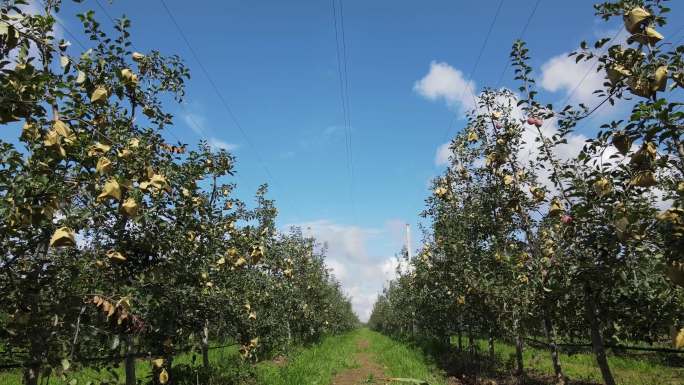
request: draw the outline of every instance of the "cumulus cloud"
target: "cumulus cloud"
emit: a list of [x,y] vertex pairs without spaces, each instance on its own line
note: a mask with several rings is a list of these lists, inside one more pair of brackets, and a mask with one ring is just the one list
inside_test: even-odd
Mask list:
[[181,116],[184,123],[198,136],[203,139],[207,138],[207,143],[213,151],[221,150],[232,151],[238,149],[239,145],[234,143],[231,143],[216,137],[215,136],[207,137],[208,130],[206,128],[206,119],[203,115],[190,112],[186,110]]
[[[523,122],[524,129],[522,136],[522,142],[519,150],[518,157],[519,161],[523,164],[527,164],[530,160],[536,159],[539,153],[539,144],[534,140],[538,137],[537,129],[533,126],[525,123],[526,117],[524,112],[521,107],[517,105],[518,100],[518,96],[515,94],[509,98],[499,97],[497,103],[508,106],[511,112],[511,118]],[[572,133],[566,136],[567,143],[555,147],[554,151],[556,156],[561,160],[568,160],[577,156],[584,145],[587,139],[584,135],[576,133]],[[450,143],[444,143],[437,148],[435,159],[435,164],[439,166],[448,164],[451,151],[449,148]],[[549,138],[558,133],[559,129],[556,118],[552,118],[545,122],[541,129],[544,137]],[[550,166],[545,169],[539,171],[539,182],[553,192],[555,188],[551,180]]]
[[543,64],[541,68],[541,80],[540,84],[543,89],[552,92],[563,92],[566,97],[570,97],[569,102],[578,103],[583,103],[589,107],[600,99],[593,94],[594,90],[602,88],[605,77],[604,71],[596,72],[597,64],[595,60],[575,62],[575,56],[569,57],[567,52],[553,57]]
[[[540,84],[543,89],[552,92],[563,92],[566,97],[570,97],[569,103],[582,103],[591,107],[600,100],[593,94],[594,90],[601,88],[606,76],[605,71],[596,71],[598,63],[596,59],[576,63],[576,57],[568,57],[569,51],[548,59],[542,66]],[[608,42],[598,53],[605,52],[609,46],[617,44],[625,45],[629,34],[623,27],[618,30],[596,31],[596,38],[611,37],[612,41]]]
[[448,165],[451,152],[450,147],[450,141],[439,146],[436,151],[435,158],[435,165],[437,166],[441,166]]
[[303,223],[296,225],[302,228],[305,235],[314,237],[320,242],[328,245],[328,256],[340,260],[345,260],[364,261],[368,260],[368,254],[366,244],[369,238],[380,233],[380,230],[364,228],[358,226],[338,224],[328,220],[319,220],[315,221]]
[[465,112],[475,107],[474,94],[476,86],[473,81],[465,79],[463,72],[455,68],[444,62],[431,61],[429,73],[421,79],[415,82],[413,89],[420,95],[429,100],[439,100],[443,99],[450,108],[457,109],[461,116],[465,115]]
[[222,149],[228,151],[232,151],[236,150],[239,146],[237,144],[229,143],[227,142],[214,137],[211,137],[208,141],[208,143],[213,150],[217,150]]
[[379,228],[372,228],[350,225],[340,224],[330,220],[323,219],[284,226],[288,228],[293,226],[300,227],[305,235],[314,237],[326,249],[326,264],[342,285],[343,290],[351,297],[352,307],[362,321],[367,321],[377,296],[382,290],[384,283],[396,277],[396,267],[400,262],[395,256],[374,254],[368,251],[370,242],[388,241],[393,250],[399,251],[403,245],[402,230],[405,222],[400,220],[388,220],[385,225]]
[[[526,118],[525,114],[521,107],[517,105],[518,99],[518,95],[514,95],[508,98],[499,97],[498,103],[505,104],[509,106],[511,110],[511,118],[522,122],[524,129],[522,136],[522,142],[518,154],[518,158],[521,164],[528,164],[529,161],[536,160],[540,152],[539,143],[535,140],[539,134],[535,126],[530,125],[525,122]],[[555,156],[562,161],[570,160],[579,154],[587,139],[584,135],[577,133],[570,133],[565,138],[568,142],[557,146],[553,150]],[[538,182],[552,191],[557,191],[551,179],[551,167],[547,164],[545,168],[538,171]],[[559,129],[556,118],[551,118],[544,122],[541,128],[542,135],[546,138],[550,138],[558,133]]]
[[196,114],[188,112],[182,115],[183,120],[188,127],[196,134],[201,137],[205,136],[204,135],[205,129],[205,119],[203,116]]

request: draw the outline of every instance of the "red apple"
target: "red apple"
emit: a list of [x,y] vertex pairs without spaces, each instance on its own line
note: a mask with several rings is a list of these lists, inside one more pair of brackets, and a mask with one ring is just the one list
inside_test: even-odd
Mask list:
[[533,117],[528,117],[527,120],[527,124],[531,125],[535,125],[536,119]]
[[566,215],[561,216],[561,222],[567,225],[571,224],[573,220],[573,218],[569,215],[566,214]]
[[538,128],[542,126],[544,122],[542,122],[544,121],[538,118],[533,119],[535,120],[534,125]]

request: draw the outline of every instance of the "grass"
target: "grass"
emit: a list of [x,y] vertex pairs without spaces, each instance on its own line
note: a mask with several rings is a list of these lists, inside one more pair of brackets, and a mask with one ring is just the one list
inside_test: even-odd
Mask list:
[[[345,370],[359,367],[355,355],[361,351],[365,352],[382,367],[387,376],[419,379],[428,381],[432,385],[445,385],[446,381],[442,371],[438,369],[434,361],[420,349],[403,342],[397,341],[366,328],[362,328],[340,335],[327,337],[317,344],[297,349],[285,360],[262,362],[249,369],[251,383],[262,385],[327,385],[331,383],[335,375]],[[642,355],[610,355],[608,359],[614,375],[620,385],[675,385],[683,383],[684,368],[666,365],[656,354]],[[571,355],[561,353],[561,361],[565,374],[572,380],[581,380],[601,383],[601,376],[591,353],[584,352]],[[226,383],[225,379],[236,378],[231,371],[240,369],[237,346],[209,350],[210,361],[218,374],[207,383],[216,384]],[[76,379],[78,385],[84,385],[91,381],[95,383],[105,380],[115,383],[123,381],[123,366],[108,371],[83,368],[73,372],[69,379]],[[548,351],[526,346],[524,356],[526,369],[544,375],[551,375],[553,371]],[[495,343],[495,351],[502,362],[509,365],[515,352],[513,345],[499,341]],[[174,358],[174,367],[186,365],[196,367],[201,366],[201,356],[187,353]],[[21,385],[21,371],[0,372],[0,385]],[[146,383],[151,371],[149,362],[141,360],[137,362],[136,371],[139,382]],[[487,340],[477,340],[480,352],[488,352]],[[64,385],[64,381],[53,376],[47,384]],[[368,378],[366,383],[377,383],[381,379]],[[359,341],[368,341],[366,348]],[[113,381],[117,376],[122,380]]]
[[[123,383],[125,377],[123,363],[117,367],[98,370],[94,368],[72,368],[66,382],[54,375],[50,377],[48,382],[42,382],[46,385],[61,385],[66,384],[73,379],[76,379],[78,385],[84,385],[90,382],[94,384],[98,384],[102,381],[107,381],[117,383]],[[232,346],[208,350],[210,363],[216,365],[220,365],[228,360],[232,361],[238,359],[238,346]],[[20,370],[12,370],[10,371],[0,371],[0,384],[5,385],[22,385],[22,374]],[[151,364],[146,360],[140,360],[136,361],[136,376],[139,382],[147,382],[146,380],[151,374]],[[184,365],[201,366],[201,356],[194,353],[195,359],[193,363],[193,353],[185,353],[174,358],[174,366],[179,365]]]
[[368,351],[372,353],[380,364],[385,367],[388,376],[393,377],[413,378],[427,381],[432,385],[439,385],[446,384],[444,377],[434,363],[418,349],[410,346],[405,343],[396,341],[379,333],[362,328],[359,332],[360,336],[369,341],[369,347]]
[[363,330],[356,330],[345,334],[326,337],[319,343],[301,350],[291,355],[285,364],[281,366],[272,362],[264,362],[257,365],[256,370],[257,383],[261,385],[325,385],[330,384],[335,374],[342,370],[358,366],[353,357],[356,350],[356,343]]
[[[446,384],[444,377],[432,362],[418,350],[366,328],[362,328],[342,335],[327,337],[320,343],[302,350],[292,355],[284,366],[279,366],[271,362],[267,362],[257,365],[257,383],[261,385],[327,385],[331,383],[335,375],[344,370],[359,367],[354,358],[358,351],[367,351],[376,362],[383,367],[387,375],[391,377],[402,377],[426,380],[432,385],[442,385]],[[382,379],[376,379],[371,376],[362,383],[383,383]],[[368,348],[359,350],[359,341],[368,341]]]
[[[657,362],[657,356],[651,354],[638,356],[637,355],[625,356],[608,355],[608,359],[611,370],[618,384],[625,385],[681,385],[684,381],[684,368],[668,366]],[[560,360],[564,374],[572,380],[584,380],[602,383],[602,378],[599,369],[596,365],[593,354],[589,352],[584,352],[571,355],[560,353]],[[526,368],[542,374],[554,374],[549,351],[525,346],[524,353],[524,364]],[[495,346],[495,352],[504,360],[509,360],[515,353],[514,345],[496,341]],[[481,351],[486,352],[488,348],[487,341],[479,339],[478,346]]]

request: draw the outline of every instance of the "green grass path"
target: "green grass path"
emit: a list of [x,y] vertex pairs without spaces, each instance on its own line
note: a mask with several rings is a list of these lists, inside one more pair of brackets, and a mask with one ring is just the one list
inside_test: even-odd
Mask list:
[[[360,328],[344,334],[327,337],[317,344],[298,349],[283,362],[266,361],[258,364],[254,369],[257,385],[330,385],[337,374],[360,366],[356,355],[362,351],[390,377],[405,377],[426,380],[432,385],[444,385],[445,381],[439,370],[419,351],[366,328]],[[107,381],[111,384],[122,383],[124,378],[122,366],[112,369],[111,373],[87,368],[78,369],[70,375],[68,379],[77,379],[77,385],[98,384],[102,381]],[[210,350],[210,363],[221,371],[230,370],[239,360],[235,346],[221,349]],[[0,372],[0,385],[22,385],[20,370]],[[138,362],[136,370],[139,383],[144,383],[148,381],[151,370],[149,362],[142,360]],[[193,361],[191,353],[177,356],[173,364],[189,364]],[[65,382],[54,376],[50,378],[49,385],[65,385]],[[199,359],[196,355],[194,365],[200,365]],[[385,383],[378,379],[373,383]]]
[[[426,380],[432,385],[443,385],[447,382],[436,367],[419,351],[366,328],[362,328],[342,335],[327,337],[320,343],[305,349],[294,355],[282,366],[267,362],[258,365],[257,370],[258,385],[327,385],[331,384],[336,374],[358,367],[358,363],[355,358],[356,354],[362,350],[370,354],[371,359],[381,366],[388,377],[405,377]],[[361,341],[367,341],[368,347],[363,349],[359,347]],[[373,383],[383,384],[381,380],[377,380]]]
[[[421,350],[403,342],[399,342],[366,328],[362,328],[340,335],[326,337],[317,344],[297,349],[284,360],[262,362],[246,371],[256,376],[241,377],[251,385],[330,385],[337,376],[363,370],[360,359],[368,361],[387,377],[413,378],[427,381],[431,385],[445,385],[446,381],[442,371]],[[611,368],[620,385],[684,385],[684,368],[640,356],[621,357],[609,356]],[[601,383],[600,374],[590,353],[579,353],[573,355],[561,354],[561,360],[564,371],[572,380],[587,380]],[[238,377],[230,372],[242,371],[236,347],[232,347],[210,350],[210,362],[220,376],[212,384],[222,384],[224,379]],[[109,380],[110,384],[123,383],[123,367],[116,367],[109,373],[92,369],[76,369],[68,378],[78,380],[77,385],[98,384],[103,380]],[[538,373],[551,374],[552,369],[548,351],[526,347],[524,353],[525,367]],[[17,370],[0,372],[0,385],[21,385],[21,373]],[[495,348],[497,355],[504,361],[508,361],[515,350],[512,345],[497,342]],[[136,366],[139,383],[146,383],[150,372],[150,363],[141,359]],[[193,363],[192,353],[177,356],[173,365]],[[378,377],[373,381],[364,378],[358,383],[379,384],[385,383]],[[48,385],[61,385],[66,383],[53,376]],[[478,341],[480,351],[486,351],[486,341]],[[197,355],[193,366],[200,365]]]

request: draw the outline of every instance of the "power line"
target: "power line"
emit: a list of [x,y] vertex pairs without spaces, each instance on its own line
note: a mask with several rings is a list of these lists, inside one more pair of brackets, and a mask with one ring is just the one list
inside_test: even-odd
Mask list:
[[[591,72],[595,69],[598,64],[598,61],[594,61],[593,65],[586,71],[584,75],[577,84],[568,95],[565,99],[561,105],[561,107],[567,105],[568,103],[582,84],[588,77]],[[584,119],[588,117],[602,107],[607,100],[606,98],[596,106],[586,115],[580,119]],[[617,30],[614,36],[607,41],[604,45],[602,52],[606,52],[608,49],[607,43],[616,39],[622,31],[622,27]],[[546,119],[538,130],[541,135],[545,126],[552,119]]]
[[102,5],[100,2],[100,0],[95,0],[95,1],[98,6],[107,17],[113,24],[117,24],[115,20],[114,19]]
[[232,109],[222,94],[211,76],[202,63],[202,62],[177,21],[168,7],[164,0],[159,0],[169,18],[172,22],[193,57],[198,64],[205,77],[206,77],[214,92],[217,96],[221,104],[234,124],[238,129],[249,146],[252,150],[268,178],[275,183],[278,183],[271,173],[261,155],[250,139],[247,133],[237,118]]
[[[566,105],[585,80],[586,80],[591,72],[595,69],[598,64],[597,59],[590,68],[586,72],[582,78],[579,82],[568,95],[562,105]],[[609,41],[615,40],[622,31],[624,29],[620,28],[615,34]],[[602,52],[608,51],[606,47]],[[607,41],[605,44],[607,48]]]
[[[469,77],[472,79],[474,76],[486,46],[488,42],[494,26],[497,20],[499,14],[501,10],[503,4],[503,0],[501,0],[491,23],[490,24],[488,31],[482,46],[479,52],[474,66]],[[470,94],[473,99],[474,105],[477,109],[477,99],[475,95],[470,88],[466,87]]]
[[[336,52],[338,75],[340,86],[340,96],[342,108],[345,137],[345,148],[347,168],[349,175],[349,192],[352,209],[354,216],[356,213],[356,206],[354,196],[354,172],[353,159],[352,136],[350,109],[349,84],[347,66],[346,39],[342,0],[339,0],[339,15],[340,21],[338,27],[338,13],[335,0],[331,1],[334,26],[335,32]],[[342,42],[340,45],[340,34]]]
[[[117,25],[118,23],[100,2],[100,0],[95,0],[95,1],[98,6],[113,25]],[[177,143],[182,143],[181,139],[174,133],[172,129],[173,125],[170,125],[167,132],[168,132],[179,142]],[[186,115],[189,119],[193,119],[192,118],[186,111]],[[203,136],[203,139],[207,140],[207,138]],[[180,104],[184,109],[184,107],[181,102]],[[196,123],[195,126],[199,127]]]
[[[502,8],[504,0],[500,0],[497,9],[488,29],[487,33],[480,48],[478,55],[465,81],[464,89],[462,89],[458,99],[462,99],[464,92],[468,91],[471,95],[475,103],[475,107],[477,107],[477,102],[475,96],[473,92],[470,88],[468,82],[470,82],[476,71],[485,49],[487,45],[495,24],[498,18],[498,16]],[[443,141],[447,140],[451,130],[451,126],[455,119],[456,118],[452,118],[452,120],[444,134],[444,138]]]
[[347,53],[346,34],[343,6],[343,0],[339,0],[340,19],[340,23],[342,35],[343,60],[344,66],[345,90],[348,117],[347,120],[348,127],[347,128],[349,141],[350,183],[349,190],[350,188],[350,198],[352,206],[352,213],[356,221],[356,207],[354,191],[355,183],[355,173],[353,149],[353,132],[351,120],[351,112],[350,91],[348,71],[347,69],[348,65]]
[[[518,40],[522,39],[526,32],[541,2],[541,0],[537,0],[528,18],[517,39]],[[503,79],[506,72],[510,66],[510,60],[507,60],[505,65],[502,71],[495,87],[497,90]]]
[[349,171],[349,139],[347,129],[348,124],[347,101],[345,90],[345,86],[342,68],[343,66],[341,59],[340,39],[338,33],[337,11],[336,10],[335,0],[331,1],[333,16],[334,28],[335,32],[336,52],[337,65],[338,77],[340,85],[340,99],[342,107],[343,117],[343,127],[345,135],[345,153],[348,173]]
[[[56,17],[52,16],[52,17],[55,21],[81,48],[85,50],[87,49],[86,47],[75,34],[74,34]],[[45,7],[47,13],[47,5],[43,0],[39,0],[41,4]]]
[[342,36],[343,58],[344,68],[345,86],[348,120],[347,118],[349,141],[349,152],[351,176],[351,181],[352,201],[353,199],[354,175],[353,139],[353,133],[351,123],[351,112],[350,101],[349,80],[347,68],[348,61],[347,58],[347,50],[344,18],[343,5],[343,0],[339,0],[340,17],[340,21]]

